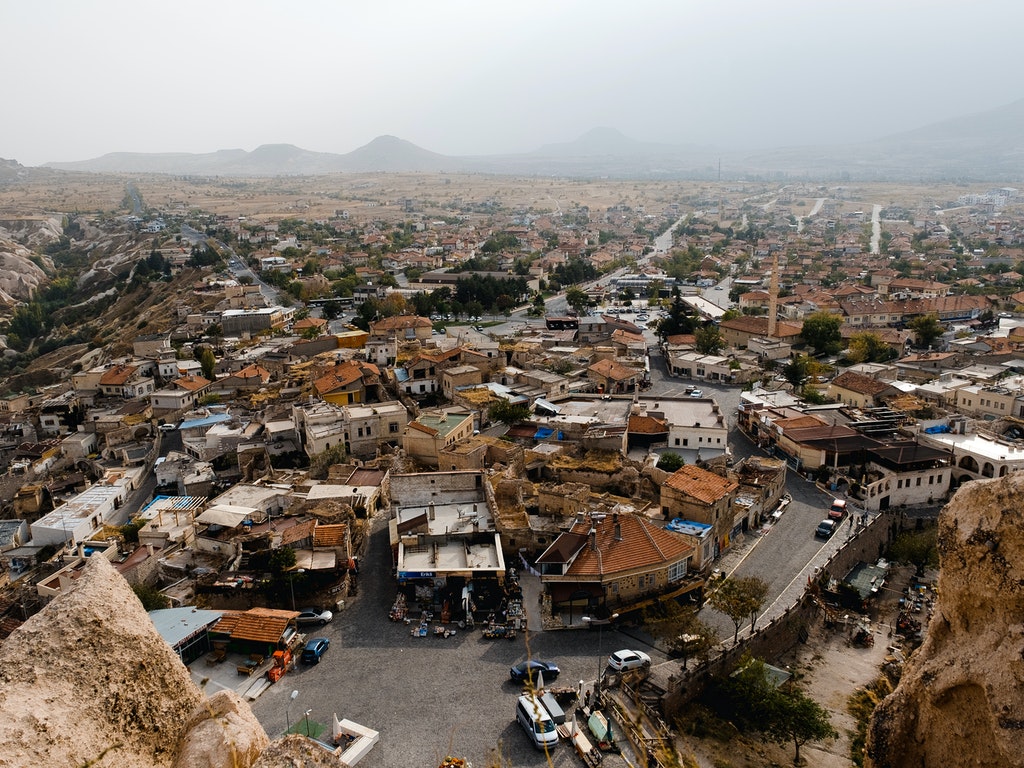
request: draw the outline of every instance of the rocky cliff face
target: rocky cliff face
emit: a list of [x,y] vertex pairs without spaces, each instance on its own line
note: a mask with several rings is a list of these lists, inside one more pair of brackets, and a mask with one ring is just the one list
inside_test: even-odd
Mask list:
[[1001,768],[1024,765],[1024,623],[1024,474],[1018,473],[1002,479],[969,483],[961,489],[940,515],[938,540],[941,562],[937,604],[923,644],[909,660],[897,689],[876,709],[870,725],[867,764],[879,768],[962,766]]
[[232,692],[220,692],[208,700],[191,679],[187,669],[159,635],[129,586],[105,559],[93,557],[74,586],[14,632],[0,647],[0,767],[113,765],[122,768],[249,767],[270,741],[247,704]]

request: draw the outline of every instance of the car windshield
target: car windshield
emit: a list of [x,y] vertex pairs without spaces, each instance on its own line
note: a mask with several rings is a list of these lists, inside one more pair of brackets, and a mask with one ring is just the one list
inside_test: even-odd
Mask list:
[[545,719],[543,720],[535,721],[535,728],[538,733],[548,733],[555,730],[555,724],[553,720]]

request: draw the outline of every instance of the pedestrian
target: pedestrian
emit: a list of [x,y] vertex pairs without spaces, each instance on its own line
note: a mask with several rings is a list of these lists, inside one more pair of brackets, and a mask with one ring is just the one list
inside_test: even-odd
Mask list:
[[585,692],[584,699],[584,704],[585,708],[589,708],[590,704],[591,695],[591,691],[589,689]]

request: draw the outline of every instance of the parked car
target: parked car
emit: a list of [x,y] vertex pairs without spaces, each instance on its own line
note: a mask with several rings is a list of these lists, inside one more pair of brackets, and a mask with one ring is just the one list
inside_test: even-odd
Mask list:
[[330,645],[330,639],[323,637],[318,637],[308,640],[302,652],[301,657],[302,662],[306,664],[318,664]]
[[314,624],[323,626],[332,621],[333,615],[331,611],[327,610],[321,610],[314,608],[302,609],[295,622],[300,625],[307,625]]
[[510,676],[513,681],[520,682],[536,682],[537,675],[540,674],[546,683],[557,678],[560,672],[559,667],[553,662],[537,660],[538,659],[529,659],[514,665],[510,668]]
[[699,389],[694,389],[688,394],[692,398],[699,398],[703,397],[703,391]]
[[836,499],[833,500],[828,513],[828,517],[838,523],[842,521],[846,516],[848,511],[846,499]]
[[177,424],[166,423],[160,425],[159,428],[160,431],[166,433],[175,431],[177,428]]
[[623,671],[651,665],[651,657],[643,652],[634,650],[624,649],[611,654],[608,661],[608,666],[617,671]]
[[826,539],[830,538],[838,527],[838,522],[831,519],[825,519],[819,523],[815,531],[815,536]]

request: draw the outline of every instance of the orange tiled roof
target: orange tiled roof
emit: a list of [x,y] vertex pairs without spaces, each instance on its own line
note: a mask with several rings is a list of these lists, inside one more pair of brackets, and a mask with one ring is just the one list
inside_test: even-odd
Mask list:
[[233,639],[276,644],[281,638],[290,622],[299,614],[295,611],[279,610],[264,608],[255,608],[242,612],[227,612],[214,626],[212,631],[216,633],[227,634]]
[[605,359],[593,364],[589,366],[589,370],[601,376],[614,380],[626,380],[638,375],[638,370],[623,365],[611,359]]
[[384,331],[394,331],[412,328],[432,327],[432,322],[427,317],[408,315],[399,315],[381,319],[371,325],[371,329],[375,332]]
[[707,504],[711,504],[721,499],[739,488],[737,483],[714,473],[693,465],[685,465],[667,478],[665,485],[684,493]]
[[663,420],[650,416],[636,415],[630,415],[628,425],[628,432],[636,434],[658,434],[668,432],[667,422]]
[[346,361],[336,365],[323,375],[314,381],[314,388],[321,394],[326,394],[344,388],[362,379],[369,374],[370,377],[379,375],[379,369],[371,364],[364,364],[354,361]]
[[101,377],[99,382],[101,386],[121,386],[128,382],[138,370],[138,366],[130,365],[116,365],[105,372]]
[[832,380],[831,385],[852,392],[862,394],[877,395],[891,388],[890,384],[878,380],[864,375],[851,372],[844,372]]
[[602,576],[640,569],[648,569],[681,561],[692,554],[693,548],[682,535],[671,532],[642,517],[628,514],[619,514],[617,518],[622,535],[617,539],[615,535],[616,516],[610,515],[595,523],[595,535],[596,551],[589,546],[587,534],[592,524],[588,521],[575,524],[568,534],[577,542],[582,535],[583,544],[566,573],[567,576]]
[[314,547],[337,547],[345,544],[348,527],[346,524],[331,524],[327,525],[320,524],[315,527],[313,533],[313,543]]
[[201,376],[190,375],[176,379],[173,383],[177,388],[189,391],[197,391],[211,384],[210,381]]

